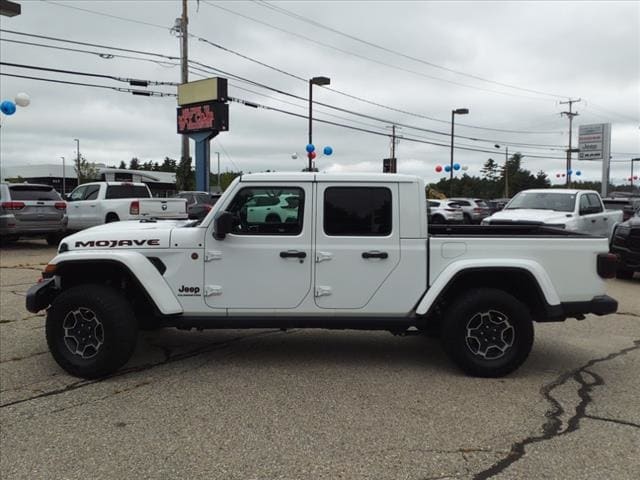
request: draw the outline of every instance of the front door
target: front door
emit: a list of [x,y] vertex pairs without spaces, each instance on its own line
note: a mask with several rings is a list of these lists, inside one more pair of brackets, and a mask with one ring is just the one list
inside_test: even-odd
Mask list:
[[324,309],[363,309],[380,289],[400,261],[400,248],[398,214],[398,185],[382,186],[336,183],[318,183],[317,190],[318,213],[316,227],[316,246],[315,301],[317,306]]
[[247,310],[256,309],[295,309],[311,290],[312,242],[313,226],[312,222],[313,204],[311,183],[293,187],[280,184],[247,184],[240,183],[234,196],[223,208],[235,216],[233,231],[222,240],[215,240],[212,229],[207,233],[205,261],[205,301],[210,308]]

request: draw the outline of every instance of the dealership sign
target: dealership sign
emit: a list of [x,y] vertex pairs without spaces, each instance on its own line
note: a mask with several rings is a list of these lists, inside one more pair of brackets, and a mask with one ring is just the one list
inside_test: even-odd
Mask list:
[[579,128],[579,137],[578,141],[579,155],[579,160],[599,160],[608,159],[610,150],[610,124],[593,124],[591,125],[581,125]]
[[177,109],[177,132],[181,134],[186,134],[212,130],[219,131],[228,131],[228,105],[224,103],[214,101],[201,104],[183,106]]

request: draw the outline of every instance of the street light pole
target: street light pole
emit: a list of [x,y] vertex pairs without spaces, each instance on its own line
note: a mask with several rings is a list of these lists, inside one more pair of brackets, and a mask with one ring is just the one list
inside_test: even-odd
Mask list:
[[450,187],[449,196],[452,197],[453,195],[453,177],[454,153],[454,126],[455,114],[460,114],[460,115],[469,113],[469,109],[465,108],[460,108],[452,110],[451,119],[451,137],[450,160]]
[[74,139],[77,145],[76,167],[76,169],[77,185],[81,184],[80,183],[80,156],[79,143],[80,143],[79,139]]
[[634,162],[639,161],[640,161],[640,158],[634,158],[632,159],[631,160],[631,173],[630,177],[631,187],[631,192],[633,192],[633,186],[634,168]]
[[[505,162],[504,169],[505,183],[504,196],[505,198],[509,198],[508,172],[508,146],[505,146]],[[500,149],[501,145],[497,144],[493,144],[495,148]]]
[[[312,144],[312,108],[313,102],[312,97],[313,85],[330,85],[330,78],[320,76],[322,77],[314,77],[309,80],[309,104],[308,127],[308,144]],[[308,171],[313,171],[312,156],[312,152],[307,152],[308,160]]]
[[64,198],[65,192],[65,157],[63,156],[61,157],[62,161],[62,194]]

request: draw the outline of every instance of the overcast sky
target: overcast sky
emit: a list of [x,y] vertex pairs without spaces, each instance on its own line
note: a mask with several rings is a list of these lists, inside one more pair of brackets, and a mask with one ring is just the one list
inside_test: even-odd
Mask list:
[[[381,171],[381,159],[389,156],[391,124],[399,124],[398,170],[437,182],[436,165],[448,164],[451,109],[468,107],[470,114],[456,117],[457,145],[485,151],[455,150],[455,159],[476,175],[488,157],[504,163],[504,142],[510,142],[509,152],[522,151],[525,169],[545,171],[553,181],[564,170],[569,121],[559,114],[569,107],[558,102],[581,98],[574,106],[574,148],[579,124],[612,123],[612,181],[619,183],[630,174],[630,158],[640,157],[640,2],[416,2],[382,1],[226,2],[189,0],[189,59],[302,98],[297,99],[230,77],[230,96],[307,116],[308,77],[330,76],[331,88],[314,87],[314,99],[350,112],[314,106],[314,117],[373,131],[383,136],[315,122],[312,135],[318,150],[331,145],[335,154],[317,158],[317,167],[327,171]],[[75,158],[75,138],[79,138],[82,155],[95,162],[116,165],[135,156],[143,162],[180,157],[180,141],[176,131],[175,97],[142,97],[110,90],[52,83],[4,76],[0,77],[1,100],[12,99],[19,91],[29,93],[32,103],[9,117],[0,113],[0,150],[2,165],[61,163],[60,157]],[[3,62],[165,82],[179,82],[180,69],[175,60],[106,48],[114,47],[179,57],[179,39],[169,31],[181,11],[181,1],[29,1],[21,1],[22,15],[13,18],[1,17],[0,56]],[[300,171],[304,166],[308,124],[306,119],[230,103],[230,131],[221,133],[211,144],[213,171],[218,150],[223,170],[263,171],[267,169]],[[1,65],[2,73],[128,88],[128,84],[107,79],[48,72]],[[583,179],[600,180],[600,163],[574,161],[574,169],[581,169]],[[6,30],[101,45],[92,47],[10,33]],[[86,53],[15,43],[11,40],[95,52]],[[149,89],[175,94],[175,86],[156,86]],[[190,80],[217,75],[193,70]],[[122,55],[136,58],[102,58],[95,53]]]

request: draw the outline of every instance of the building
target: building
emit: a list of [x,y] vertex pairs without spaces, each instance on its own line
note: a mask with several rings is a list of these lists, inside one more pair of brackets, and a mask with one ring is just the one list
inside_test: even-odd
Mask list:
[[[60,194],[68,194],[77,186],[78,182],[74,167],[72,163],[64,167],[64,174],[62,164],[17,165],[13,166],[3,166],[0,170],[0,176],[2,183],[9,179],[21,178],[26,182],[52,185]],[[174,195],[177,191],[176,184],[176,174],[172,172],[165,172],[111,168],[96,163],[100,177],[95,181],[118,181],[144,183],[149,187],[154,197],[166,197]]]

